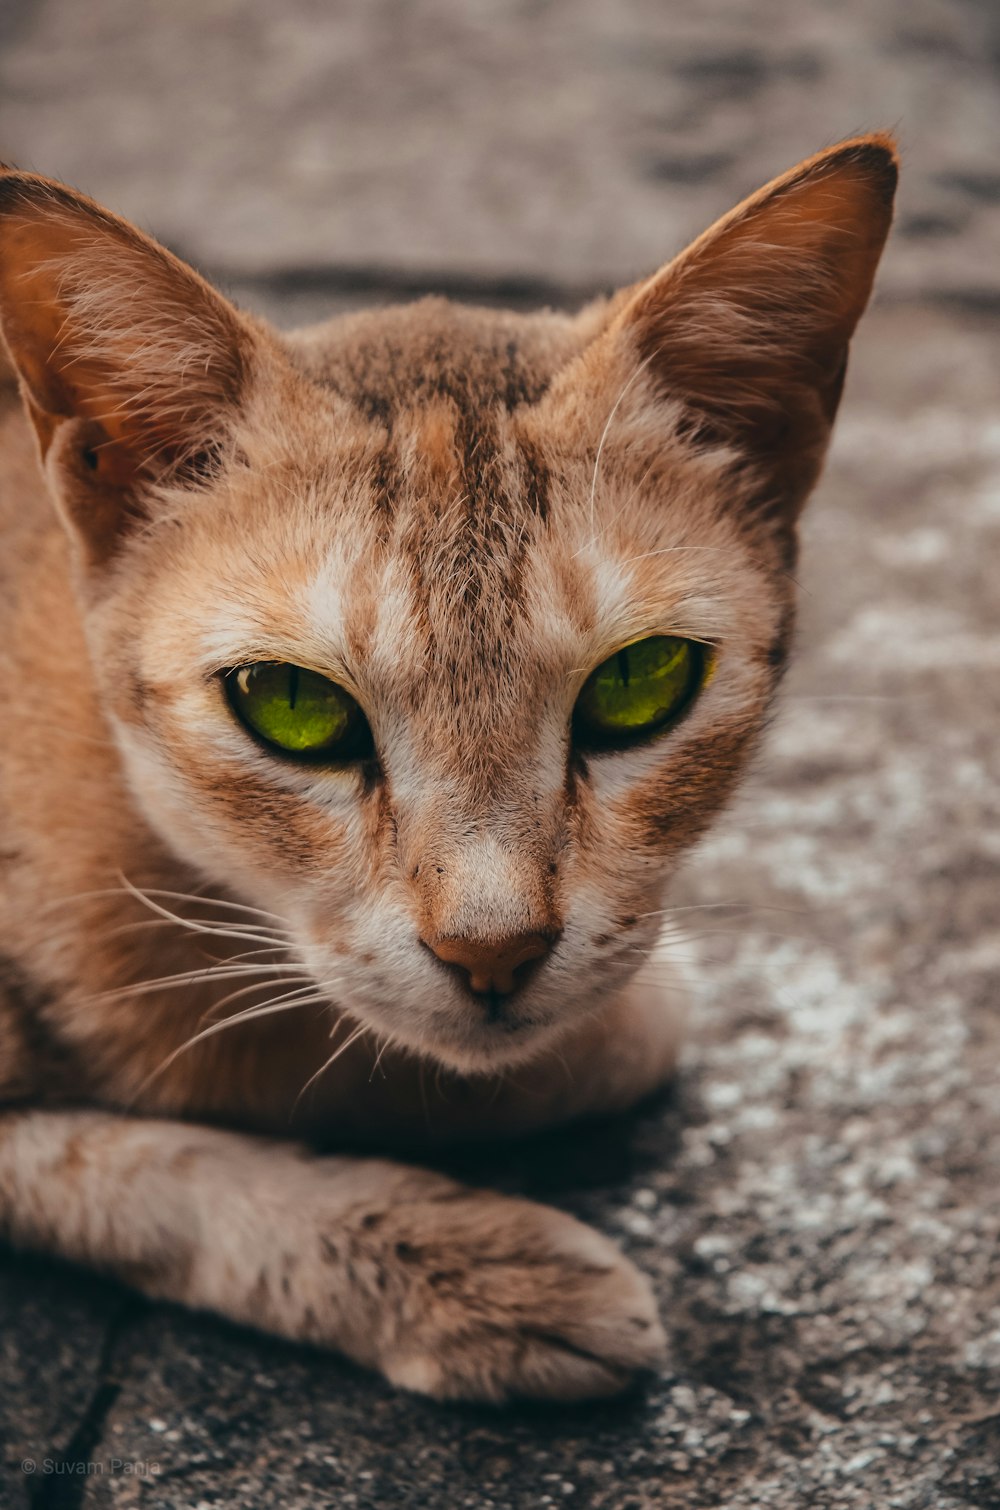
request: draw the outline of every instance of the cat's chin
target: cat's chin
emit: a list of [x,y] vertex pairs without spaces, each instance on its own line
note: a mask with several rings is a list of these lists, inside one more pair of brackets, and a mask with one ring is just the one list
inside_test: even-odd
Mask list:
[[551,1022],[544,1025],[526,1023],[495,1028],[481,1027],[466,1034],[443,1032],[439,1035],[428,1035],[410,1047],[423,1059],[431,1061],[465,1077],[485,1077],[524,1065],[538,1058],[563,1037],[569,1025],[564,1023]]

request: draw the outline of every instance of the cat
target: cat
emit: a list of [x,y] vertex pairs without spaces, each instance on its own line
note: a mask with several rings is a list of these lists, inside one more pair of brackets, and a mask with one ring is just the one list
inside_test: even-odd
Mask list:
[[867,301],[890,222],[897,168],[892,139],[876,133],[822,151],[740,204],[653,277],[575,313],[511,314],[429,298],[283,335],[237,309],[154,241],[68,187],[12,169],[0,176],[0,315],[10,360],[0,406],[0,1232],[9,1243],[97,1266],[145,1292],[346,1353],[401,1386],[447,1400],[576,1399],[613,1393],[660,1362],[666,1342],[649,1283],[608,1239],[553,1208],[466,1187],[386,1152],[516,1133],[633,1104],[671,1075],[677,1040],[672,983],[650,965],[671,873],[732,792],[768,714],[790,645],[797,516],[818,474],[842,390],[849,341]]

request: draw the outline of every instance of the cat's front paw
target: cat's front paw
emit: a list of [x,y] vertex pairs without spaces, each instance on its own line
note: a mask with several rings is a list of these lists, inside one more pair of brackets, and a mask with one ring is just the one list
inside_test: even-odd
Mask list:
[[392,1221],[397,1303],[378,1358],[385,1375],[398,1385],[442,1399],[500,1402],[517,1397],[569,1401],[612,1395],[624,1389],[639,1373],[656,1367],[664,1358],[665,1338],[649,1281],[607,1238],[553,1208],[464,1190],[443,1201],[418,1202],[395,1211]]

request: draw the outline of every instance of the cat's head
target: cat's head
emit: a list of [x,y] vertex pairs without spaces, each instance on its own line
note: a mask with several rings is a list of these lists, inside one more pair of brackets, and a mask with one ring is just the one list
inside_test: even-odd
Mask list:
[[766,714],[789,644],[796,517],[820,467],[843,382],[848,343],[866,302],[889,223],[896,172],[892,143],[878,136],[831,148],[748,199],[654,277],[576,316],[503,314],[428,300],[283,337],[241,314],[168,253],[75,193],[26,174],[0,178],[0,309],[53,497],[70,533],[96,685],[139,806],[170,849],[209,878],[284,919],[313,975],[361,1024],[466,1071],[524,1059],[625,985],[655,938],[666,879],[732,790]]

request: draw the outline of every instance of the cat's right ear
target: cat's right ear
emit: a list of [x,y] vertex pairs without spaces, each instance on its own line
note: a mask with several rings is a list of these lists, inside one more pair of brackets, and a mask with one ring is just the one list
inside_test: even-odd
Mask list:
[[144,494],[153,482],[199,480],[213,466],[243,392],[254,335],[240,314],[194,272],[146,236],[75,191],[28,173],[0,174],[0,323],[37,436],[46,475],[66,522],[91,565],[111,558],[125,534],[144,513]]
[[616,381],[627,374],[625,392],[642,375],[654,400],[670,401],[675,418],[697,442],[729,450],[743,468],[752,492],[748,505],[779,531],[790,528],[818,475],[841,394],[851,337],[870,296],[877,266],[890,227],[897,174],[896,153],[892,138],[878,133],[831,147],[768,184],[720,220],[660,272],[621,297],[597,355],[611,358]]

